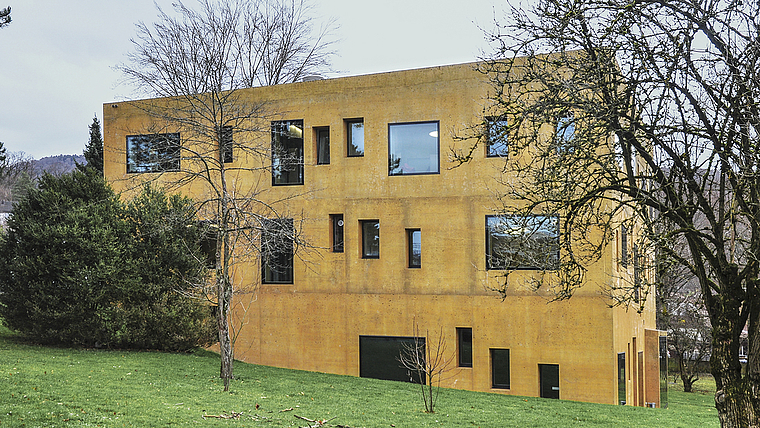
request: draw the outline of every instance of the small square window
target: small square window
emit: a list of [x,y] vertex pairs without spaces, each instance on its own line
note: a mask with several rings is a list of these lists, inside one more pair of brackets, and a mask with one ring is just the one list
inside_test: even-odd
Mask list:
[[505,119],[492,117],[487,119],[486,139],[487,149],[487,157],[508,157],[508,123]]
[[409,268],[421,268],[421,233],[420,229],[407,229],[407,243],[408,265]]
[[315,132],[317,145],[317,165],[325,165],[330,164],[330,132],[329,127],[322,127],[318,128],[315,128]]
[[344,252],[344,222],[342,214],[330,214],[331,228],[331,244],[332,252],[339,253]]
[[362,258],[379,258],[379,250],[380,246],[379,241],[379,220],[363,220],[360,221],[362,237]]
[[509,349],[491,349],[490,352],[491,360],[492,382],[492,388],[497,389],[510,389],[510,353]]
[[457,344],[458,366],[461,367],[472,367],[472,328],[457,328]]
[[352,157],[357,157],[364,156],[364,126],[363,119],[350,119],[352,120],[345,120],[347,133],[347,156]]

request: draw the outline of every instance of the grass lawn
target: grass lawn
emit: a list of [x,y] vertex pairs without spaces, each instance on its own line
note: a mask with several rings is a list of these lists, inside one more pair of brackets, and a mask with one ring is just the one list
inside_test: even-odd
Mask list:
[[[697,384],[698,392],[691,394],[670,390],[670,409],[650,409],[509,396],[453,390],[441,390],[436,414],[426,414],[415,385],[258,366],[236,362],[235,371],[237,379],[231,383],[231,393],[222,392],[217,355],[206,351],[184,354],[69,349],[34,346],[19,342],[0,324],[0,428],[19,427],[157,427],[161,426],[302,427],[310,424],[294,415],[316,420],[335,418],[324,426],[378,427],[719,427],[709,381]],[[242,413],[237,419],[204,418],[203,415],[228,415]]]

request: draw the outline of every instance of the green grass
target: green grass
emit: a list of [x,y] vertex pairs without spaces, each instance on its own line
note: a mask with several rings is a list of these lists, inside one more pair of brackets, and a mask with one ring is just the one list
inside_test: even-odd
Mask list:
[[[308,424],[293,415],[316,419],[335,418],[328,424],[355,427],[483,427],[719,427],[708,381],[698,384],[699,392],[692,394],[670,391],[670,409],[650,409],[509,396],[442,389],[436,414],[425,414],[416,386],[410,384],[263,367],[236,362],[236,380],[231,383],[231,393],[224,393],[218,375],[218,356],[202,350],[191,354],[89,350],[33,346],[18,341],[0,324],[0,427],[156,427],[161,426],[244,427],[302,427]],[[241,411],[240,419],[204,419],[203,415],[227,415]]]

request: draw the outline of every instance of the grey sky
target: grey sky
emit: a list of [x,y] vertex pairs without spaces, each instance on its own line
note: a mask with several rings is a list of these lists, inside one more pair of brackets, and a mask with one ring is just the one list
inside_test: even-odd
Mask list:
[[[120,75],[111,67],[125,60],[138,21],[153,23],[157,15],[153,0],[108,1],[98,0],[5,0],[12,8],[12,23],[0,31],[0,138],[9,152],[23,151],[37,159],[54,154],[81,154],[88,139],[88,127],[94,115],[101,119],[103,103],[131,98],[132,88],[117,85]],[[381,2],[358,0],[313,0],[319,16],[337,18],[335,69],[343,73],[329,76],[354,75],[474,61],[488,48],[482,28],[492,28],[494,15],[501,16],[505,0],[385,0]],[[171,9],[171,0],[155,0],[165,10]],[[195,0],[185,0],[188,6],[196,5]]]

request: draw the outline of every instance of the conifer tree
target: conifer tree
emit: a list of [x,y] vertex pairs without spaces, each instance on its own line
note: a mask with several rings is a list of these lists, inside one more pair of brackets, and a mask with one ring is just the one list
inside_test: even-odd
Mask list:
[[96,116],[95,116],[92,123],[89,127],[90,138],[88,143],[85,148],[83,154],[87,163],[86,166],[94,169],[100,172],[101,176],[103,173],[103,142],[100,123]]

